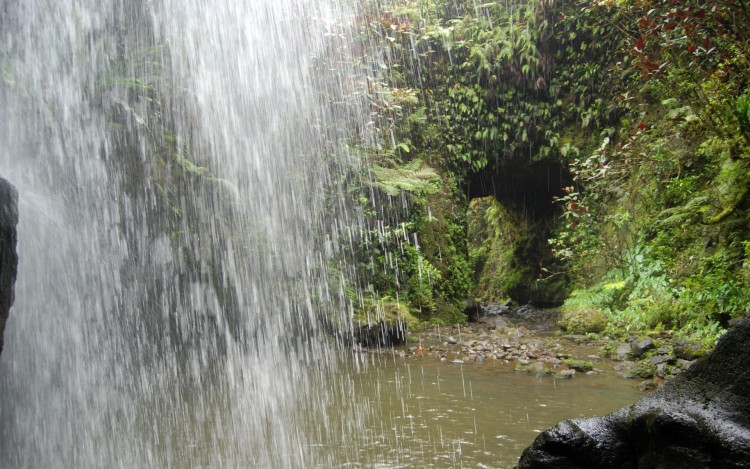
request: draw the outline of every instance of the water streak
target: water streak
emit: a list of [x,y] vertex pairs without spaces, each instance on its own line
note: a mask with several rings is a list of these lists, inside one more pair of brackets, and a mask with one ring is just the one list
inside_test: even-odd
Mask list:
[[[351,243],[349,204],[337,181],[357,162],[337,145],[349,132],[366,126],[363,83],[353,68],[347,41],[352,12],[334,2],[294,0],[175,1],[78,0],[61,2],[7,1],[3,7],[0,100],[0,171],[20,192],[19,273],[0,369],[0,465],[4,467],[174,467],[201,466],[311,467],[334,464],[322,448],[343,425],[356,426],[357,415],[332,415],[330,367],[337,361],[333,345],[321,330],[325,324],[347,324],[347,305],[340,301],[348,268],[339,266],[343,276],[330,277],[330,267]],[[349,394],[350,386],[344,378],[335,386]]]

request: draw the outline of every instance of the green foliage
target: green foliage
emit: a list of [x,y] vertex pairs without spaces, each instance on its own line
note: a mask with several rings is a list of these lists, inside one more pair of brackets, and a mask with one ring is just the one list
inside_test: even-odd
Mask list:
[[424,165],[421,159],[415,159],[410,162],[400,167],[392,168],[387,168],[379,166],[375,164],[369,166],[369,171],[371,175],[370,184],[391,196],[396,196],[404,192],[418,196],[422,196],[436,193],[440,188],[440,178],[435,170]]
[[[721,334],[723,322],[748,310],[750,216],[748,194],[750,184],[750,19],[741,1],[713,2],[612,1],[552,2],[518,0],[481,4],[467,1],[406,0],[370,6],[361,38],[384,45],[373,87],[374,119],[382,137],[375,149],[373,186],[387,195],[407,194],[414,201],[408,227],[419,234],[420,248],[403,249],[404,265],[425,265],[437,283],[428,286],[413,279],[402,282],[423,310],[435,311],[446,298],[453,303],[468,291],[460,285],[473,270],[474,297],[487,300],[505,299],[511,293],[530,289],[529,278],[540,284],[572,279],[578,287],[566,304],[568,311],[602,311],[610,321],[610,330],[673,329],[711,343]],[[565,165],[575,179],[555,198],[560,217],[550,228],[511,219],[511,210],[472,201],[467,224],[454,210],[464,206],[461,185],[478,172],[483,174],[541,160],[553,160]],[[550,246],[557,260],[539,259],[540,269],[529,268],[530,253],[551,228]],[[422,160],[441,177],[437,191],[418,174]],[[437,203],[450,197],[454,204]]]
[[411,331],[418,330],[420,326],[419,320],[412,315],[406,305],[393,298],[388,296],[374,298],[365,298],[361,307],[357,308],[354,315],[353,320],[356,325],[368,326],[380,323],[386,324],[391,327],[404,327]]
[[476,299],[489,302],[500,302],[508,298],[509,291],[523,280],[522,274],[513,267],[515,247],[528,227],[492,197],[474,199],[470,204],[468,224],[469,228],[470,256],[474,266],[475,278],[477,287],[473,294]]
[[746,89],[735,101],[734,110],[738,119],[741,132],[742,132],[746,139],[750,136],[750,89]]
[[597,309],[570,309],[566,308],[563,312],[559,320],[558,325],[564,330],[572,334],[578,334],[599,333],[605,330],[607,323],[607,317]]
[[454,305],[439,305],[435,313],[430,320],[437,324],[468,324],[468,317],[459,310],[459,308]]
[[584,128],[609,121],[616,116],[619,103],[607,104],[595,95],[608,81],[607,63],[614,63],[610,51],[620,38],[610,33],[615,29],[603,21],[596,21],[590,9],[585,9],[583,15],[568,15],[565,11],[574,7],[559,7],[546,1],[520,0],[487,3],[479,6],[472,2],[456,2],[408,0],[368,6],[362,22],[368,26],[360,31],[362,41],[380,42],[386,51],[379,66],[384,75],[372,79],[375,123],[382,132],[384,145],[396,148],[405,139],[434,154],[442,164],[461,174],[476,172],[510,159],[534,160],[552,157],[562,148],[561,133],[566,126],[581,124]]
[[[609,98],[622,101],[619,127],[603,130],[605,143],[596,147],[575,145],[583,149],[568,158],[576,183],[557,201],[563,210],[563,221],[551,242],[558,256],[565,261],[583,287],[567,301],[606,311],[613,325],[611,331],[669,328],[711,344],[722,334],[722,322],[749,309],[742,240],[747,239],[750,219],[746,216],[748,185],[748,110],[750,106],[748,55],[750,16],[741,13],[740,2],[668,2],[648,1],[600,2],[586,9],[616,26],[628,46],[619,48],[623,62],[609,70],[624,88],[606,90]],[[604,285],[617,285],[617,289],[607,289]]]
[[366,274],[370,296],[398,298],[423,320],[437,320],[447,323],[464,322],[467,318],[457,307],[463,302],[472,284],[469,265],[466,256],[466,241],[463,233],[461,211],[450,197],[445,197],[446,191],[450,191],[451,179],[445,180],[418,158],[393,169],[374,166],[367,168],[373,177],[367,181],[382,209],[393,212],[407,198],[410,202],[410,211],[401,215],[407,220],[397,223],[385,223],[377,211],[367,211],[365,220],[369,227],[362,235],[362,241],[357,252],[358,270]]

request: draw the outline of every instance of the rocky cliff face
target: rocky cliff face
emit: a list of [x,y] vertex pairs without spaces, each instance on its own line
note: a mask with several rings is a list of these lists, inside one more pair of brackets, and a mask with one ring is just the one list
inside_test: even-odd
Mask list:
[[17,194],[13,186],[4,179],[0,178],[0,354],[3,347],[3,335],[10,308],[14,299],[14,285],[16,277],[18,259],[16,251],[17,236],[16,227],[18,221],[17,202]]
[[699,361],[683,374],[652,394],[633,405],[601,418],[568,420],[539,435],[532,445],[524,451],[518,466],[522,469],[541,468],[567,469],[595,467],[605,469],[652,468],[750,468],[750,346],[750,319],[742,319],[720,340],[714,351]]

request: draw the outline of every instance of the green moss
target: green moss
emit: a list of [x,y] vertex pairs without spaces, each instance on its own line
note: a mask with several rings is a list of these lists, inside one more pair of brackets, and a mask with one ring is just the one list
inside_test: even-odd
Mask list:
[[512,213],[500,204],[493,197],[475,198],[470,203],[468,213],[469,240],[475,274],[476,288],[472,293],[473,297],[479,300],[489,302],[497,302],[508,297],[508,291],[520,281],[521,276],[513,266],[515,243],[520,239],[522,232],[526,227],[513,217]]
[[594,365],[592,362],[588,361],[572,359],[566,359],[565,364],[571,369],[581,372],[586,372],[594,370]]
[[568,310],[564,311],[557,324],[566,331],[575,334],[585,334],[602,332],[607,326],[607,318],[601,311],[592,309],[578,309],[574,310]]
[[542,267],[545,263],[545,252],[547,244],[543,239],[543,231],[519,213],[497,201],[493,196],[474,199],[470,202],[467,219],[469,242],[470,258],[474,266],[476,287],[472,293],[472,297],[481,301],[492,302],[499,302],[508,298],[523,304],[532,301],[541,304],[561,304],[568,292],[567,276],[562,275],[556,276],[540,281],[539,276],[544,277]]
[[654,377],[657,369],[656,365],[652,365],[647,362],[643,361],[638,363],[638,364],[633,372],[633,377],[647,379]]
[[466,324],[468,321],[468,317],[460,311],[458,307],[448,304],[439,305],[433,317],[435,319],[441,324]]

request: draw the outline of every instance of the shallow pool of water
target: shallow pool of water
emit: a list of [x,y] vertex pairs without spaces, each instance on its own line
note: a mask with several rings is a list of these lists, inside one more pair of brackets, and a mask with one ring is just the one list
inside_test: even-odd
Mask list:
[[[119,467],[210,468],[239,467],[298,468],[511,468],[517,462],[524,448],[541,432],[565,419],[604,415],[642,398],[637,382],[622,379],[611,371],[611,363],[600,360],[596,366],[606,372],[591,376],[579,373],[571,379],[557,379],[551,375],[539,377],[514,369],[515,364],[492,360],[456,364],[430,356],[415,356],[398,350],[390,352],[355,352],[339,358],[336,367],[308,367],[310,375],[272,401],[279,406],[263,406],[263,398],[258,402],[255,378],[216,381],[199,388],[175,389],[157,399],[140,399],[131,414],[120,415],[111,425],[113,431],[106,443]],[[137,436],[118,430],[137,429]],[[275,371],[268,372],[269,379],[278,379]]]
[[383,468],[418,467],[461,467],[502,468],[513,467],[522,452],[540,432],[565,419],[607,414],[634,402],[642,396],[635,383],[607,373],[591,376],[579,374],[572,379],[562,380],[549,376],[539,377],[514,370],[513,366],[496,362],[456,364],[429,357],[403,357],[395,353],[361,354],[352,358],[349,365],[355,397],[368,429],[358,435],[342,435],[341,448],[349,461],[339,464],[343,467],[379,467]]

